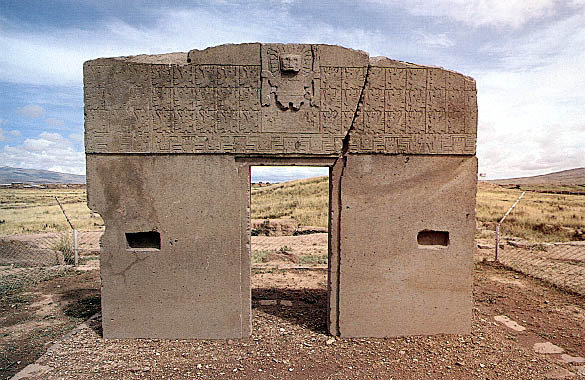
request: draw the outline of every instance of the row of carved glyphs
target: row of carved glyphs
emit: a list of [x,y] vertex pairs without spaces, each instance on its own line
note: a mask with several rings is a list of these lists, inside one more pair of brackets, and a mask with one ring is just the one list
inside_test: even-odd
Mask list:
[[[92,67],[86,74],[86,125],[90,135],[117,134],[133,130],[134,141],[139,136],[145,136],[151,131],[160,136],[196,136],[202,134],[233,134],[267,132],[286,133],[281,130],[261,129],[262,120],[281,119],[284,114],[270,108],[261,108],[259,104],[259,66],[191,66],[118,64]],[[305,110],[307,130],[294,130],[289,133],[321,133],[340,138],[353,122],[356,132],[377,135],[427,133],[475,134],[476,121],[475,92],[471,82],[464,80],[462,76],[437,69],[414,69],[370,68],[368,87],[364,93],[364,105],[359,117],[354,121],[354,110],[363,86],[364,68],[343,68],[321,67],[321,100],[319,109]]]
[[[215,134],[193,136],[172,134],[154,134],[135,131],[113,135],[111,134],[87,131],[87,152],[153,152],[210,153],[260,153],[264,152],[283,153],[300,153],[333,154],[339,153],[342,147],[343,141],[341,137],[296,134],[291,136],[268,134],[258,134],[234,136],[222,136]],[[399,153],[436,153],[475,154],[475,136],[467,134],[414,134],[416,135],[360,136],[351,139],[349,151],[353,153],[364,152]]]
[[86,131],[86,152],[153,152],[210,153],[260,153],[264,152],[287,153],[302,153],[335,154],[341,150],[343,139],[340,137],[298,134],[292,135],[258,134],[234,135],[224,135],[212,134],[191,136],[193,135],[163,134],[157,133],[153,134],[133,131],[127,133],[111,134],[92,131]]

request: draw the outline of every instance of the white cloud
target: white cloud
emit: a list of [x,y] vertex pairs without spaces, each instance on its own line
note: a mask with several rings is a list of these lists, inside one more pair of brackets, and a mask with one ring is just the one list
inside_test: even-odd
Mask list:
[[81,133],[74,133],[69,135],[69,138],[74,141],[79,143],[83,143],[84,141],[84,135]]
[[44,112],[44,108],[38,105],[27,105],[17,110],[19,113],[25,116],[32,118],[39,118]]
[[446,48],[454,46],[455,44],[445,33],[433,34],[429,34],[419,31],[415,33],[419,42],[424,45],[435,48]]
[[368,0],[371,2],[401,7],[405,8],[409,13],[419,16],[445,17],[454,21],[464,23],[474,27],[485,26],[507,27],[518,28],[529,22],[550,16],[555,14],[555,0],[437,0],[433,1],[421,0]]
[[85,156],[83,152],[75,149],[71,141],[61,136],[60,134],[43,132],[36,138],[26,139],[21,145],[15,146],[6,145],[0,153],[0,161],[3,166],[8,166],[24,168],[52,170],[57,171],[76,174],[85,174]]
[[[473,74],[478,80],[479,129],[478,134],[478,152],[480,172],[485,172],[488,178],[497,178],[533,175],[577,167],[585,167],[585,117],[582,112],[585,101],[585,51],[576,47],[585,45],[585,30],[577,26],[585,24],[585,15],[576,15],[571,18],[554,23],[532,35],[503,46],[499,49],[504,57],[505,66],[497,70],[479,71]],[[557,44],[549,43],[549,51],[534,42],[540,35],[546,46],[546,36],[557,36]]]
[[60,119],[54,118],[47,118],[46,120],[45,118],[45,123],[46,123],[51,126],[58,126],[56,127],[64,126],[64,121]]

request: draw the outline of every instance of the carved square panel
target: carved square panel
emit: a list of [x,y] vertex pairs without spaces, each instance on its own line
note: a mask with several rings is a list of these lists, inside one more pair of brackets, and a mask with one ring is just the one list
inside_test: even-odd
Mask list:
[[460,90],[446,90],[447,112],[463,112],[465,109],[465,95],[464,91]]
[[224,134],[235,134],[239,132],[239,111],[217,111],[216,117],[216,129],[217,133]]
[[385,134],[398,134],[406,132],[406,111],[402,110],[395,111],[389,111],[385,112]]
[[407,111],[406,116],[406,133],[411,134],[416,134],[425,133],[426,129],[426,111]]
[[368,88],[375,89],[384,90],[386,86],[385,69],[381,67],[370,67],[368,74]]
[[321,85],[321,89],[342,89],[342,68],[336,67],[322,67],[320,73]]
[[325,134],[330,134],[337,135],[341,134],[342,116],[341,112],[335,111],[322,111],[320,114],[320,118],[321,132]]
[[385,111],[400,111],[405,110],[406,106],[406,89],[387,89],[384,94],[385,98]]
[[158,132],[163,132],[170,133],[173,129],[173,111],[155,110],[157,111],[152,112],[152,127],[153,131]]
[[321,111],[336,111],[341,112],[342,106],[342,102],[341,89],[328,88],[330,89],[322,89],[320,96],[321,103],[320,107]]
[[260,127],[260,111],[249,111],[243,110],[245,111],[239,111],[238,115],[239,117],[239,133],[255,133],[260,132],[261,128]]
[[343,68],[342,75],[342,89],[357,89],[361,91],[364,85],[365,73],[363,68]]
[[194,80],[195,86],[200,88],[217,87],[217,66],[213,65],[200,65],[193,67]]
[[426,106],[426,91],[422,89],[412,89],[406,91],[406,111],[420,111],[425,110]]
[[427,120],[427,125],[426,132],[432,134],[438,134],[447,133],[447,127],[446,112],[444,111],[427,110],[426,116]]
[[173,85],[176,87],[194,87],[193,72],[193,65],[173,65]]
[[446,89],[449,90],[456,90],[463,91],[465,88],[465,82],[464,77],[460,74],[453,73],[449,72],[447,72]]
[[160,87],[153,87],[152,90],[151,100],[152,110],[172,110],[172,104],[171,100],[172,94],[172,88]]
[[100,87],[92,87],[84,86],[84,102],[86,110],[101,110],[105,109],[104,88]]
[[167,65],[151,65],[151,81],[153,87],[173,87],[173,66]]
[[342,99],[342,109],[341,107],[342,112],[350,112],[355,113],[356,109],[361,93],[361,88],[359,89],[344,89],[341,91]]
[[341,120],[342,134],[345,134],[351,127],[354,119],[355,113],[356,112],[342,112],[341,116]]
[[194,110],[213,111],[217,109],[216,100],[216,93],[217,89],[213,88],[194,88],[193,92],[194,94],[193,102],[193,106]]
[[240,109],[239,104],[239,89],[235,88],[217,88],[217,110],[223,110],[236,111]]
[[446,88],[446,79],[447,75],[446,71],[441,69],[436,68],[428,69],[428,90],[442,90]]
[[406,78],[407,76],[406,69],[398,68],[385,68],[386,83],[386,87],[385,85],[386,90],[391,89],[397,89],[399,90],[406,89],[407,84],[406,83]]
[[366,134],[383,134],[385,129],[384,111],[366,111],[364,117],[365,115],[364,121]]
[[364,92],[364,97],[363,101],[365,111],[375,111],[384,112],[384,103],[385,99],[384,98],[385,94],[383,89],[377,89],[367,88]]
[[235,88],[239,87],[239,70],[237,66],[217,66],[217,86],[220,87]]
[[251,87],[239,88],[239,110],[260,110],[260,93],[259,89]]
[[463,112],[447,112],[447,129],[448,133],[461,134],[465,132],[465,118]]
[[251,88],[258,89],[260,86],[260,66],[239,66],[238,70],[239,70],[238,78],[240,87],[247,88]]
[[193,111],[187,110],[174,110],[173,113],[173,131],[178,134],[185,135],[190,135],[194,134],[194,115]]
[[193,101],[194,99],[193,92],[193,88],[175,87],[173,90],[173,108],[176,110],[194,110],[194,105]]
[[407,89],[417,89],[424,90],[426,89],[427,73],[427,69],[407,69]]
[[108,131],[108,112],[104,110],[94,110],[90,109],[85,111],[85,130],[94,132],[105,133]]
[[195,133],[214,133],[215,131],[216,119],[216,115],[217,111],[210,111],[201,110],[197,111],[194,111],[194,129]]
[[443,89],[432,89],[427,91],[426,96],[427,98],[426,103],[426,107],[427,111],[446,111],[446,91]]

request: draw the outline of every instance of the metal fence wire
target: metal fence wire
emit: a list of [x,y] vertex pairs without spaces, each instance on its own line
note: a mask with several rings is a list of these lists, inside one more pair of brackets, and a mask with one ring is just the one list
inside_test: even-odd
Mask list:
[[496,225],[495,248],[495,260],[514,270],[545,281],[560,288],[583,295],[585,295],[585,241],[559,242],[554,243],[530,242],[512,237],[501,239],[500,234],[500,228],[508,215],[513,214],[513,210],[524,197],[524,191]]
[[515,270],[546,281],[561,288],[585,295],[585,242],[520,244],[510,240],[506,249],[501,250],[499,254],[499,261],[503,264]]
[[78,231],[73,228],[74,224],[69,218],[59,200],[54,200],[61,208],[70,228],[64,231],[54,232],[46,232],[6,235],[0,235],[0,296],[4,296],[22,287],[27,284],[39,282],[68,272],[74,272],[74,268],[81,262],[82,264],[88,256],[99,256],[100,248],[99,241],[103,231]]

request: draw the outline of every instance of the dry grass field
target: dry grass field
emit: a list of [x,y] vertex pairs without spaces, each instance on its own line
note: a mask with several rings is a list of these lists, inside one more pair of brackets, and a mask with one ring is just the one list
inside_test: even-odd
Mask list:
[[524,189],[528,192],[503,223],[501,229],[503,235],[520,237],[528,240],[545,242],[558,241],[585,240],[585,194],[556,194],[562,191],[567,191],[567,187],[550,185],[544,186],[523,186],[519,189],[479,182],[477,198],[477,208],[478,232],[482,235],[490,235],[488,231],[493,231],[496,224],[508,209],[520,195]]
[[[492,236],[497,222],[520,194],[523,190],[527,190],[526,195],[502,226],[502,234],[509,236],[515,236],[534,241],[556,241],[585,240],[585,194],[580,194],[584,186],[536,185],[524,185],[516,188],[483,182],[478,185],[477,204],[478,237],[488,238]],[[0,235],[29,233],[63,231],[68,229],[67,223],[53,197],[58,196],[77,229],[83,231],[98,230],[103,228],[103,222],[97,214],[93,218],[85,203],[85,189],[0,189]],[[253,184],[251,190],[252,204],[251,219],[268,219],[291,218],[303,226],[314,226],[327,227],[328,207],[328,177],[316,177],[307,179],[261,186]]]
[[84,189],[0,189],[0,235],[6,235],[28,233],[66,231],[69,227],[54,197],[58,197],[74,225],[77,229],[82,231],[97,230],[103,227],[103,221],[96,213],[93,218],[86,204],[86,194]]
[[328,189],[328,177],[316,177],[307,179],[284,182],[260,187],[256,185],[252,185],[251,194],[251,219],[275,219],[289,217],[298,221],[301,225],[327,227],[328,225],[328,206],[329,202]]

